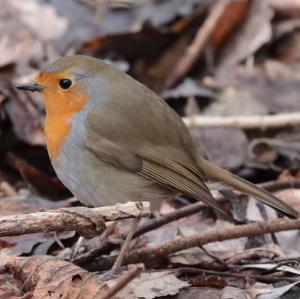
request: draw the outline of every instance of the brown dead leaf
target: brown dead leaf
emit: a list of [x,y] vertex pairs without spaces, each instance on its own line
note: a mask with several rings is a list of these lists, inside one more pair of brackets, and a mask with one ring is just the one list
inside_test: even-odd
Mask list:
[[256,52],[261,46],[270,41],[272,35],[271,20],[273,16],[273,12],[271,8],[267,5],[266,1],[257,0],[253,0],[250,8],[246,18],[243,22],[243,24],[239,27],[237,32],[227,41],[227,45],[223,48],[218,65],[217,73],[228,73],[228,69],[237,64],[248,57]]
[[51,177],[45,173],[39,170],[35,166],[31,165],[25,160],[19,157],[10,151],[7,155],[7,161],[10,166],[17,170],[26,181],[30,184],[38,191],[43,194],[46,194],[52,196],[52,200],[62,195],[67,194],[67,190],[66,188],[57,177]]
[[231,169],[240,167],[244,162],[246,157],[247,145],[248,142],[245,134],[242,130],[238,129],[209,128],[205,129],[200,129],[194,128],[189,130],[191,134],[196,145],[200,150],[205,152],[210,159],[217,164],[223,167]]
[[265,284],[261,283],[255,283],[255,284],[251,286],[246,289],[240,289],[235,287],[227,286],[223,289],[222,294],[219,299],[250,299],[261,298],[259,295],[270,293],[273,288],[272,285]]
[[190,284],[191,282],[192,286],[201,287],[213,287],[218,288],[227,286],[226,285],[226,283],[224,279],[215,275],[211,275],[207,277],[203,275],[202,275],[190,280]]
[[216,48],[220,47],[221,45],[231,33],[232,31],[236,29],[243,20],[251,5],[251,0],[245,0],[241,1],[232,1],[226,6],[222,15],[216,26],[216,28],[212,35],[211,40],[212,45]]
[[[181,288],[189,287],[189,283],[183,281],[177,278],[175,271],[156,271],[143,273],[138,277],[133,280],[122,290],[117,294],[121,297],[119,298],[134,299],[142,298],[147,299],[151,299],[164,296],[173,295],[177,294]],[[110,283],[108,284],[110,287],[114,284]]]
[[51,299],[60,298],[72,299],[76,298],[85,299],[91,299],[99,297],[105,293],[108,289],[107,285],[97,281],[96,276],[79,267],[67,262],[48,256],[39,256],[35,257],[13,257],[7,262],[1,264],[21,280],[23,284],[22,290],[24,290],[33,294],[33,298],[47,298]]
[[179,294],[173,299],[202,299],[215,298],[219,298],[221,293],[221,290],[218,290],[214,288],[201,287],[201,288],[196,287],[193,287],[181,290],[180,290]]
[[41,120],[42,116],[39,110],[33,105],[30,99],[31,95],[27,93],[19,93],[12,92],[12,97],[5,103],[4,107],[9,117],[13,124],[14,130],[19,139],[33,145],[45,145],[45,139]]
[[[244,101],[240,101],[248,108],[254,106],[254,108],[261,112],[255,114],[261,114],[285,112],[296,112],[299,108],[300,77],[299,72],[300,64],[298,63],[287,65],[274,60],[266,60],[263,65],[257,65],[250,70],[244,66],[238,66],[234,69],[228,70],[223,75],[219,74],[216,80],[217,84],[224,88],[222,89],[235,87],[239,92],[240,95],[247,95],[247,97],[243,97]],[[233,97],[236,99],[237,105],[241,106],[239,103],[238,97]],[[235,110],[237,109],[232,105],[227,107]],[[246,108],[244,111],[248,111]]]

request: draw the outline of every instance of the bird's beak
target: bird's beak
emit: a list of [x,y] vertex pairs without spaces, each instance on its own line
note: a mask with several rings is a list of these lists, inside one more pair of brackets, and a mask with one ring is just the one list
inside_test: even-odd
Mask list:
[[22,90],[34,92],[36,91],[38,92],[42,92],[45,88],[45,87],[35,82],[31,82],[31,83],[24,84],[22,85],[16,86],[17,89]]

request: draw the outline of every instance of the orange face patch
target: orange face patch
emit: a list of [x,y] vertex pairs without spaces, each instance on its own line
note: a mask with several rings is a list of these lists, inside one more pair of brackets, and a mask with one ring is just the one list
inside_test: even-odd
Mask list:
[[70,121],[75,114],[81,111],[88,100],[88,96],[84,90],[80,90],[76,83],[68,90],[62,90],[59,85],[59,80],[72,77],[70,73],[42,73],[36,78],[36,82],[44,86],[46,88],[42,93],[44,98],[46,111],[45,130],[48,151],[51,159],[56,159],[65,140],[69,134],[72,128]]

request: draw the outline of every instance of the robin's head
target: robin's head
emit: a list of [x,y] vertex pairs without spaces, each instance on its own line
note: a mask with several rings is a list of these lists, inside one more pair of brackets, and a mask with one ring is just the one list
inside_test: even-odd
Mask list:
[[[97,59],[85,56],[77,55],[69,56],[59,59],[42,70],[32,83],[17,86],[18,89],[36,92],[41,92],[44,98],[47,113],[64,112],[75,112],[81,109],[91,95],[91,92],[96,88],[90,88],[94,85],[102,85],[98,75],[106,72],[107,66],[106,64]],[[98,84],[94,83],[97,76]]]
[[18,89],[36,92],[40,92],[43,96],[45,102],[46,114],[46,119],[45,128],[49,152],[52,157],[56,155],[64,139],[69,133],[71,129],[71,118],[77,113],[83,110],[88,101],[93,98],[98,99],[105,97],[106,91],[106,73],[110,73],[110,66],[97,59],[85,56],[76,55],[74,56],[68,56],[60,59],[51,64],[39,73],[34,82],[18,86]]

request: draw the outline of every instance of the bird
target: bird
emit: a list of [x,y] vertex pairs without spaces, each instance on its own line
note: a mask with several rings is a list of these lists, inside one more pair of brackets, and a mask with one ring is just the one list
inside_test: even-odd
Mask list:
[[47,148],[53,168],[61,181],[80,201],[89,206],[103,206],[130,201],[148,201],[154,206],[158,206],[161,202],[183,194],[201,201],[226,217],[224,209],[213,197],[207,182],[218,182],[250,195],[290,217],[297,218],[299,213],[294,209],[267,191],[236,175],[214,164],[198,151],[187,128],[179,115],[159,96],[134,78],[99,59],[83,55],[72,55],[60,58],[43,69],[33,81],[16,87],[23,90],[40,92],[44,98],[46,114],[45,123],[45,132]]

